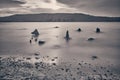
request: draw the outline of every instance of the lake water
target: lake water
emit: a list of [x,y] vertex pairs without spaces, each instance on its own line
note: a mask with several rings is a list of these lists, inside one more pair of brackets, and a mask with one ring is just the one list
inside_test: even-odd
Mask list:
[[[120,36],[119,38],[120,30],[120,23],[114,22],[69,22],[13,22],[7,23],[1,22],[0,25],[0,56],[31,56],[35,53],[40,53],[41,56],[48,56],[55,57],[59,57],[58,62],[62,60],[64,61],[68,61],[70,62],[74,60],[74,59],[78,60],[83,61],[94,63],[103,64],[109,63],[113,64],[117,64],[117,66],[120,66],[119,62],[120,60]],[[33,29],[38,29],[39,33],[40,31],[39,39],[37,40],[43,40],[47,42],[43,45],[38,45],[38,43],[33,40],[32,39],[32,43],[30,45],[29,41],[31,38],[31,32],[35,30]],[[68,41],[70,42],[66,42],[66,39],[65,41],[64,37],[66,33],[66,30],[70,30],[69,31],[70,36],[72,39]],[[100,33],[95,33],[95,29],[98,27],[100,28],[102,32]],[[92,37],[96,39],[93,41],[87,41],[88,37],[89,38]],[[93,61],[91,58],[93,56],[98,56],[98,59]],[[79,28],[80,28],[83,30],[80,32],[75,31]],[[60,28],[55,28],[53,27],[57,26]]]

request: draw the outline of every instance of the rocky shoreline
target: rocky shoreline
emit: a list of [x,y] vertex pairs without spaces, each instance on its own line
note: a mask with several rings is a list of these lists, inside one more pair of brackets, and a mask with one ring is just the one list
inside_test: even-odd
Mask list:
[[[35,58],[40,56],[38,55],[40,54],[35,54],[34,57],[31,58],[25,57],[20,58],[18,57],[0,57],[0,80],[118,80],[120,79],[120,75],[117,73],[116,73],[109,68],[113,66],[114,65],[108,65],[109,67],[100,66],[96,65],[93,65],[89,63],[82,61],[78,63],[77,62],[73,63],[69,62],[62,62],[59,64],[58,64],[54,62],[58,57],[51,58],[51,63],[48,63],[44,62],[45,57],[46,59],[50,57],[48,56],[41,58]],[[35,62],[31,62],[31,59],[33,58],[37,60]]]

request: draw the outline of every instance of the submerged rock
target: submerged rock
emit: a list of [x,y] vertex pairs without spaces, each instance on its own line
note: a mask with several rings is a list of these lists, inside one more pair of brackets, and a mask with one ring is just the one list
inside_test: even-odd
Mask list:
[[53,28],[60,28],[57,26],[55,27]]
[[96,39],[93,38],[88,38],[88,41],[92,41]]
[[99,59],[97,58],[99,57],[95,56],[90,57],[93,59],[91,60]]

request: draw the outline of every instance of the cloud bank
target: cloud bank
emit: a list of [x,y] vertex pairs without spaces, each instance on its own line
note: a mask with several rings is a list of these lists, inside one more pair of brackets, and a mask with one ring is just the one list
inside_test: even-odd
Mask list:
[[0,16],[7,16],[17,14],[28,14],[49,13],[82,13],[94,15],[99,16],[120,16],[120,4],[119,6],[120,0],[0,0]]

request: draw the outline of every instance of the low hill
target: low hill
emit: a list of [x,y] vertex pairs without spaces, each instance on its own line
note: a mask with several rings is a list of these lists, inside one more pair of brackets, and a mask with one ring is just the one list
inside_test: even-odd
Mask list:
[[22,14],[16,15],[5,17],[0,17],[0,22],[120,22],[120,17],[107,17],[95,16],[89,15],[78,13],[43,13],[39,14]]

